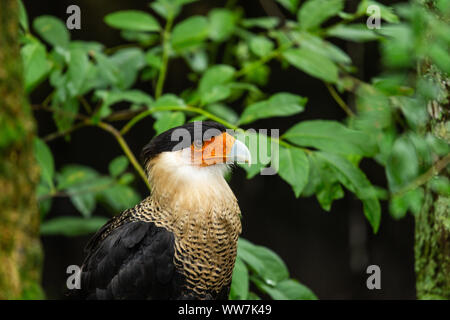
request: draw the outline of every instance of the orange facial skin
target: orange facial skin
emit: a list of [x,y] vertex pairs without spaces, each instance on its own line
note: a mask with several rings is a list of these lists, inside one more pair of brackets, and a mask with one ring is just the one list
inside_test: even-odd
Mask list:
[[213,137],[208,141],[204,141],[201,147],[195,146],[195,142],[191,146],[191,159],[194,164],[201,166],[208,166],[220,163],[226,163],[227,159],[227,156],[230,152],[235,142],[235,138],[226,132],[222,134],[214,137]]

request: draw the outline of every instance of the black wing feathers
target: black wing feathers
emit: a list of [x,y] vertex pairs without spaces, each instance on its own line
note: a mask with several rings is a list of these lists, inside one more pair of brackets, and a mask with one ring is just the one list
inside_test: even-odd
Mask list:
[[135,221],[125,223],[110,232],[107,237],[100,241],[102,229],[94,237],[88,248],[89,252],[82,269],[81,282],[81,289],[86,299],[169,299],[174,297],[179,278],[176,274],[173,262],[174,250],[174,237],[172,233],[163,228],[157,227],[152,223]]

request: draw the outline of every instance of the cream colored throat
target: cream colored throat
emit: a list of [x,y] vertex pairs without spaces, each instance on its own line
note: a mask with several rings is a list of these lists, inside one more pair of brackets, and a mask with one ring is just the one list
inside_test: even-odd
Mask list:
[[161,205],[174,212],[184,212],[188,211],[193,212],[207,214],[220,209],[225,210],[235,209],[237,206],[237,201],[232,191],[223,177],[224,171],[227,169],[225,165],[215,165],[207,167],[199,167],[182,161],[179,154],[175,152],[161,154],[149,163],[148,171],[149,181],[152,187],[152,193],[151,197]]

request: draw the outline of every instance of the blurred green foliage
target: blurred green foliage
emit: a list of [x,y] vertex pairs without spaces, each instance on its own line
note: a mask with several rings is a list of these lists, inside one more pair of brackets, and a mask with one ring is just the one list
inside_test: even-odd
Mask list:
[[[277,140],[260,134],[258,149],[268,141],[278,144],[279,176],[291,185],[296,197],[315,195],[324,210],[329,211],[334,200],[343,198],[345,188],[361,200],[363,211],[374,231],[379,230],[381,215],[380,200],[389,200],[390,213],[397,220],[409,211],[416,215],[423,199],[423,179],[438,159],[449,158],[449,122],[445,123],[431,134],[429,128],[438,122],[446,111],[436,106],[448,104],[448,77],[442,76],[450,71],[449,47],[450,43],[450,8],[446,0],[436,1],[436,9],[427,10],[413,1],[390,8],[373,1],[362,0],[355,12],[346,12],[343,0],[326,1],[322,0],[276,0],[288,18],[283,21],[276,17],[247,18],[239,4],[211,10],[207,16],[191,16],[183,20],[177,19],[183,6],[195,0],[158,0],[150,3],[149,12],[130,10],[111,13],[103,19],[109,26],[120,30],[125,45],[108,49],[98,42],[72,41],[63,22],[51,16],[42,16],[35,19],[30,30],[25,10],[21,14],[22,48],[26,92],[31,93],[42,81],[48,81],[53,88],[41,107],[52,112],[59,131],[45,140],[68,135],[73,131],[89,125],[109,131],[118,141],[126,154],[110,161],[109,175],[101,175],[90,167],[73,164],[55,170],[51,151],[40,138],[35,141],[36,157],[43,174],[38,190],[42,220],[42,234],[76,235],[96,231],[106,220],[92,215],[98,202],[116,213],[137,203],[140,197],[130,184],[135,176],[128,169],[130,162],[142,178],[142,170],[122,137],[139,121],[148,116],[154,117],[155,134],[190,121],[210,118],[238,131],[242,137],[258,134],[243,131],[239,126],[248,125],[260,119],[296,115],[309,107],[306,92],[280,92],[270,95],[264,92],[271,73],[268,62],[275,60],[284,68],[294,68],[324,82],[337,104],[349,115],[344,122],[321,120],[303,121],[293,126]],[[262,293],[274,299],[316,299],[315,295],[306,287],[291,278],[283,261],[272,251],[240,239],[230,298],[235,299],[254,299],[259,297],[248,289],[250,281]],[[357,42],[378,41],[385,71],[368,83],[354,77],[355,69],[349,56],[332,42],[334,38]],[[191,70],[186,76],[193,85],[178,94],[163,92],[169,61],[180,57]],[[373,186],[358,165],[363,158],[372,158],[387,171],[388,190]],[[46,220],[54,196],[68,196],[80,214],[80,218],[69,217]],[[383,24],[379,30],[366,27],[367,8],[372,5],[378,6]],[[447,177],[431,177],[430,183],[436,192],[449,195],[450,186]],[[270,159],[258,159],[258,163],[243,167],[251,178],[270,163]],[[424,77],[416,67],[422,64],[434,65],[435,77]],[[138,79],[148,83],[154,90],[153,94],[132,88]],[[343,92],[355,98],[356,107],[353,111],[340,97]],[[120,132],[109,124],[116,119],[129,120]],[[118,102],[127,102],[129,109],[119,111],[114,108]],[[230,107],[238,101],[242,108]]]

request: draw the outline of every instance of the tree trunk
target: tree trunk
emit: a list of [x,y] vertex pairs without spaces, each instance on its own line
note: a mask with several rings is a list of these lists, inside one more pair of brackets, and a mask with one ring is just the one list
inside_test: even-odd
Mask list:
[[[420,213],[415,220],[415,265],[417,298],[422,299],[450,299],[450,197],[447,195],[437,194],[427,186],[425,189],[425,201]],[[430,129],[430,133],[450,144],[450,134],[446,123],[449,115],[450,103],[446,101],[445,105],[441,105],[437,101],[433,101],[428,105],[428,110],[432,119],[432,125]],[[439,71],[431,65],[424,63],[419,71],[428,77],[434,77],[441,85],[448,98],[450,91],[450,78],[446,75]],[[422,0],[422,4],[429,8],[434,6],[434,1],[426,0]],[[448,170],[444,167],[440,175],[448,175]]]
[[35,129],[32,113],[25,97],[22,75],[22,68],[19,44],[19,33],[18,2],[14,0],[0,0],[0,95],[1,99],[0,120],[0,275],[0,299],[29,299],[42,298],[43,294],[40,285],[42,258],[42,251],[39,236],[39,217],[35,190],[39,175],[38,168],[33,155],[32,144]]
[[[424,204],[419,214],[415,220],[415,264],[417,297],[420,299],[450,299],[450,196],[436,193],[430,188],[426,186]],[[445,122],[448,115],[449,106],[440,106],[434,103],[429,104],[434,105],[432,113],[432,117],[436,117],[435,122],[431,131],[434,135],[450,143],[449,133],[446,128]],[[440,175],[449,175],[445,164]],[[448,79],[442,83],[450,84],[450,79]],[[434,74],[433,77],[440,77],[440,74]],[[448,159],[448,154],[443,160]],[[448,93],[448,87],[446,89]]]
[[450,299],[450,205],[450,199],[448,196],[436,195],[430,190],[426,190],[426,195],[425,204],[420,213],[416,218],[415,251],[416,264],[415,262],[417,297],[420,299]]

